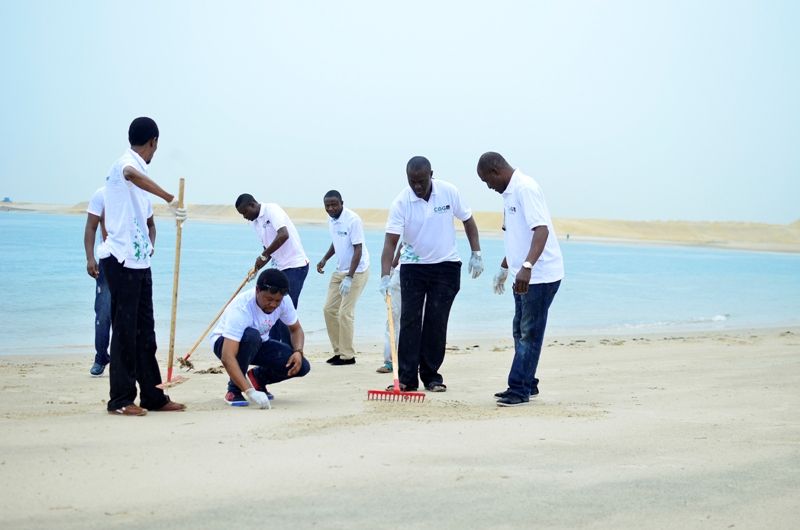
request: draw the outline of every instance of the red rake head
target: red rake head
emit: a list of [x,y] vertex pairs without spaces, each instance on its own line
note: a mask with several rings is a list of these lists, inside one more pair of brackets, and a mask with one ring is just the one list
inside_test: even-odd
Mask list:
[[367,398],[368,400],[391,401],[408,402],[419,403],[423,402],[425,398],[425,394],[421,392],[409,392],[389,390],[369,390]]

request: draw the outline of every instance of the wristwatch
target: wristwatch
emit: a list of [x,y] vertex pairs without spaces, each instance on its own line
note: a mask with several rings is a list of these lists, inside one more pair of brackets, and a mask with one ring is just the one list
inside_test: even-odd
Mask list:
[[526,269],[531,270],[533,266],[529,261],[525,261],[522,263],[522,267]]
[[259,260],[263,262],[267,262],[268,260],[268,258],[262,254],[260,254],[258,258]]

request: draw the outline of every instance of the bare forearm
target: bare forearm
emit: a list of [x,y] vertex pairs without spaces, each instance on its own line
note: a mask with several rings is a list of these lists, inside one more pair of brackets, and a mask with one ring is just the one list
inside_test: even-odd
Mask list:
[[399,240],[399,235],[386,233],[385,238],[384,245],[381,257],[381,276],[388,276],[392,266],[392,259],[396,249],[397,249],[397,244]]
[[470,217],[469,219],[463,222],[466,235],[472,251],[480,251],[479,233],[477,225],[473,217]]
[[538,260],[542,253],[549,235],[549,230],[547,226],[541,225],[543,226],[538,226],[533,229],[533,236],[527,257],[527,261],[533,264]]
[[350,267],[347,275],[351,277],[355,277],[354,276],[361,260],[362,254],[362,246],[363,245],[359,244],[354,246],[354,250],[350,265]]

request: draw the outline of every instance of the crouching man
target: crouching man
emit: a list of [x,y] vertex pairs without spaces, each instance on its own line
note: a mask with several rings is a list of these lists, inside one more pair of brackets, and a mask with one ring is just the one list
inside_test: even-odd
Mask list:
[[[305,376],[310,370],[310,363],[303,357],[304,334],[291,298],[286,296],[289,291],[289,283],[286,274],[277,269],[267,269],[258,276],[255,288],[239,294],[224,311],[219,323],[212,332],[211,339],[215,355],[220,358],[230,378],[225,399],[230,406],[247,406],[251,403],[261,408],[271,408],[269,400],[274,399],[266,386],[289,378]],[[291,345],[269,338],[269,332],[278,320],[282,322],[289,328]]]

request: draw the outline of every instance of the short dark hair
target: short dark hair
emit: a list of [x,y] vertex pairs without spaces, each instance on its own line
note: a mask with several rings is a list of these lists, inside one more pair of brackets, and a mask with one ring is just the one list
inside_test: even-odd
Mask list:
[[260,290],[265,290],[269,288],[274,288],[279,289],[285,292],[288,291],[289,285],[289,281],[287,275],[279,269],[273,268],[268,268],[260,273],[255,286]]
[[152,139],[157,139],[159,136],[159,130],[155,121],[148,117],[138,117],[131,122],[128,133],[129,142],[131,146],[140,146],[144,145]]
[[336,198],[340,201],[342,201],[342,197],[339,191],[335,190],[330,190],[324,195],[324,199],[331,198]]
[[477,170],[482,172],[491,171],[494,173],[498,173],[502,169],[509,169],[511,167],[504,157],[498,153],[494,152],[487,152],[480,156],[477,167]]
[[406,173],[415,173],[421,171],[431,171],[431,163],[426,157],[422,156],[414,156],[408,161],[406,169]]
[[240,206],[257,202],[255,198],[251,194],[246,193],[242,194],[236,199],[235,206],[238,209]]

